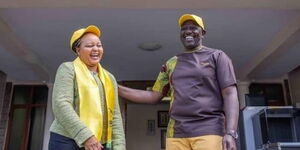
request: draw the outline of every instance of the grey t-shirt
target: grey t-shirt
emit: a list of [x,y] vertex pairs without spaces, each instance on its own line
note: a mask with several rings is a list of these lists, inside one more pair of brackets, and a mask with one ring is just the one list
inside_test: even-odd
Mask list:
[[[171,65],[165,64],[170,67],[161,70],[166,70],[166,73],[160,73],[158,79],[167,79],[165,78],[159,77],[167,74],[169,82],[160,88],[166,90],[168,84],[173,92],[173,100],[170,107],[170,118],[176,122],[173,125],[174,137],[192,137],[206,135],[224,135],[224,120],[225,122],[223,107],[223,100],[221,90],[229,86],[237,84],[232,63],[230,59],[223,51],[205,47],[201,48],[203,49],[177,55],[176,65]],[[168,61],[174,63],[174,57],[172,61]],[[162,83],[157,80],[157,84]],[[175,68],[169,68],[173,66]]]

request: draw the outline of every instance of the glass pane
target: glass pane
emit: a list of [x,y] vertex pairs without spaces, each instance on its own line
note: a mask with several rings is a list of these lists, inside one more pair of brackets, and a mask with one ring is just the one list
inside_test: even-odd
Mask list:
[[14,86],[13,102],[13,104],[26,104],[30,102],[29,99],[30,101],[30,86],[20,86],[16,85],[18,86]]
[[10,140],[9,147],[8,149],[11,150],[19,150],[21,147],[23,135],[24,123],[25,125],[26,110],[24,109],[15,109],[13,113],[13,120],[12,124]]
[[284,142],[293,142],[293,137],[292,128],[293,130],[292,125],[291,118],[268,118],[268,122],[269,128],[270,139],[269,139],[271,143]]
[[48,93],[48,87],[46,86],[35,86],[34,88],[33,99],[33,103],[36,104],[45,104],[47,103]]
[[31,114],[31,125],[30,129],[29,138],[28,150],[41,150],[42,148],[43,140],[44,126],[45,114],[46,110],[45,107],[35,107],[37,108],[33,108]]

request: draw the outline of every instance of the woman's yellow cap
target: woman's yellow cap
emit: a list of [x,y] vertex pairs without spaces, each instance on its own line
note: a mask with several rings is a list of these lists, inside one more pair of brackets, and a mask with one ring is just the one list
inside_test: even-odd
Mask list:
[[97,26],[93,25],[90,25],[85,28],[82,28],[75,31],[72,36],[70,40],[70,46],[72,50],[72,47],[75,41],[77,40],[81,37],[82,37],[83,34],[88,33],[93,33],[99,37],[101,36],[101,31]]

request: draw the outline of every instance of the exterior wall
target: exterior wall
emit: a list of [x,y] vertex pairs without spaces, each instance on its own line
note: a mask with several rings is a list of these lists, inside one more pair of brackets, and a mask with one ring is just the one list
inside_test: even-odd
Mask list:
[[48,84],[48,90],[49,88],[48,95],[47,108],[46,113],[46,117],[44,131],[43,150],[48,150],[48,144],[50,136],[50,134],[49,129],[51,125],[53,120],[54,120],[54,116],[52,110],[52,94],[53,84]]
[[[9,109],[10,101],[9,96],[11,92],[12,83],[11,85],[6,86],[6,74],[1,71],[0,72],[0,150],[3,150],[4,148],[5,136],[7,124],[8,119],[9,115]],[[8,88],[7,89],[7,90],[4,89]]]
[[[2,108],[4,101],[4,96],[6,84],[6,74],[4,72],[0,71],[0,108],[1,108]],[[2,109],[0,109],[1,111]]]
[[293,70],[294,71],[289,72],[288,76],[290,88],[291,97],[292,99],[292,103],[295,107],[296,104],[299,108],[300,106],[300,66]]

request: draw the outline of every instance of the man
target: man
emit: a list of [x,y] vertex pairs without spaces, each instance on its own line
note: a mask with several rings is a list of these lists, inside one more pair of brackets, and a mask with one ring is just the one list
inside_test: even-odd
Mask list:
[[154,86],[152,91],[137,90],[119,86],[119,95],[129,100],[140,103],[154,103],[160,101],[165,95],[169,94],[171,98],[169,114],[170,120],[168,127],[166,145],[166,150],[236,150],[237,128],[239,106],[237,97],[236,80],[232,64],[230,58],[222,51],[206,47],[202,45],[203,36],[206,32],[203,23],[202,18],[192,14],[184,14],[179,20],[181,42],[185,48],[184,52],[173,57],[166,62],[163,66]]

